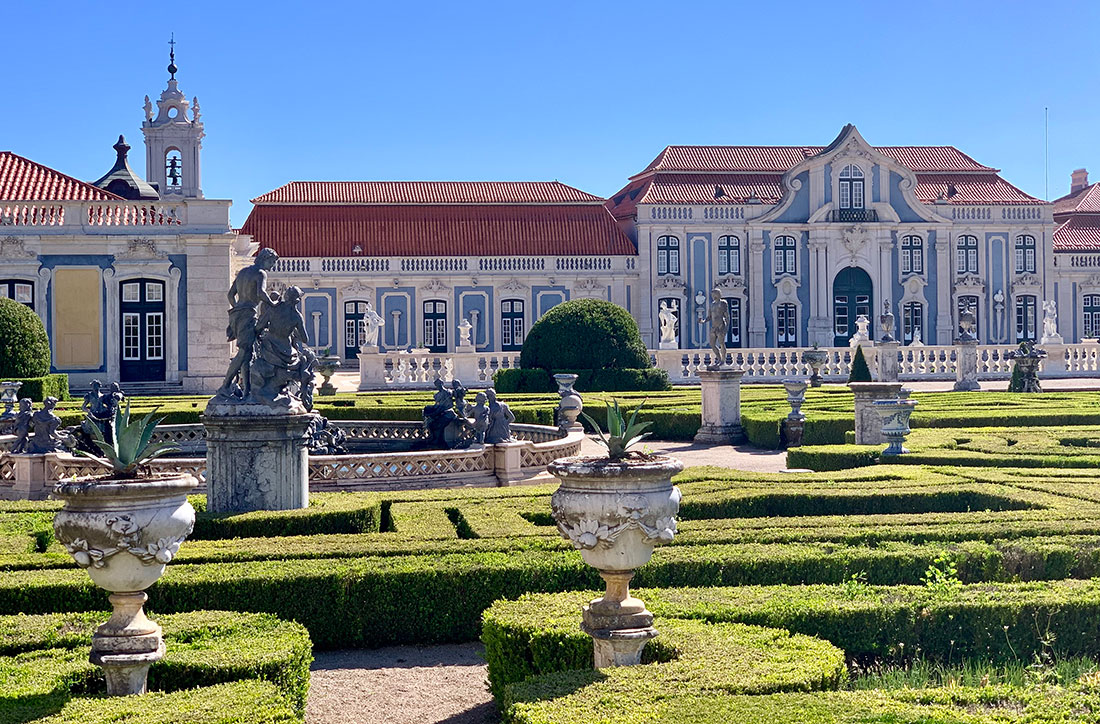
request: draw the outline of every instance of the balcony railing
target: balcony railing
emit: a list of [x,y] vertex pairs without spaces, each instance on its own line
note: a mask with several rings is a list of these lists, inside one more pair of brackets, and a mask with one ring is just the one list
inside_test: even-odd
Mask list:
[[830,212],[830,221],[850,223],[857,222],[874,222],[878,221],[877,211],[871,209],[835,209]]

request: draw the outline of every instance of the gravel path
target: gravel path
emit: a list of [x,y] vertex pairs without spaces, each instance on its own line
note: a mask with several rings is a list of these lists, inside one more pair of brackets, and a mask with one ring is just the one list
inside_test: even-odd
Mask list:
[[307,724],[494,724],[500,720],[486,686],[486,668],[480,643],[426,647],[401,646],[381,649],[318,652],[311,668],[311,683],[307,707]]

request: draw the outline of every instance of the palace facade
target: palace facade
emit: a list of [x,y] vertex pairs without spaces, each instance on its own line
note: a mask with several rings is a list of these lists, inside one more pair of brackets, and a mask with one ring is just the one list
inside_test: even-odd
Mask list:
[[600,297],[621,304],[636,317],[648,347],[658,347],[660,307],[671,308],[679,320],[675,345],[684,349],[706,348],[704,314],[709,290],[717,286],[730,305],[729,347],[844,346],[856,330],[857,317],[867,315],[873,336],[881,335],[879,316],[888,305],[897,320],[895,334],[906,344],[949,344],[956,338],[959,310],[971,308],[978,318],[977,333],[982,343],[1010,343],[1040,337],[1043,300],[1056,298],[1061,306],[1058,328],[1068,342],[1085,331],[1077,322],[1084,296],[1056,275],[1054,206],[1021,191],[953,146],[870,146],[850,124],[828,146],[669,146],[607,202],[557,183],[404,182],[292,183],[259,197],[242,232],[281,253],[278,282],[307,287],[307,321],[311,318],[316,342],[352,359],[360,341],[366,301],[387,321],[379,342],[384,350],[420,345],[434,352],[455,352],[457,326],[464,317],[474,325],[473,341],[478,351],[519,350],[524,330],[553,305],[574,297]]

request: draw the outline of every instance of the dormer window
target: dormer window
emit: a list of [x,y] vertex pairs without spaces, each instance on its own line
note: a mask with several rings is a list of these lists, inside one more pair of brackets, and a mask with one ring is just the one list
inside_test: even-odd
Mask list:
[[839,178],[839,209],[865,209],[864,181],[864,174],[861,168],[849,163],[841,172]]

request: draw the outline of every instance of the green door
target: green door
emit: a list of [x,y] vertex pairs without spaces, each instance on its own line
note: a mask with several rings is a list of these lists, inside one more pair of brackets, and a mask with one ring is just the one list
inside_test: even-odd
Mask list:
[[868,329],[873,339],[872,299],[872,283],[868,274],[860,268],[848,267],[839,272],[833,282],[834,346],[846,346],[849,340],[857,331],[856,320],[859,315],[866,315],[872,322]]

